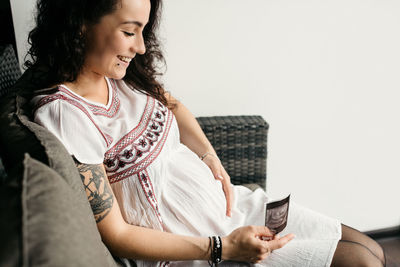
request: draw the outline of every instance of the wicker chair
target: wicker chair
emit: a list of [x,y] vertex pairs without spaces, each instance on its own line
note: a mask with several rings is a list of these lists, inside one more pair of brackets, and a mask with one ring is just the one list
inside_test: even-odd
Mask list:
[[265,189],[266,185],[266,169],[267,147],[267,135],[269,126],[265,120],[260,116],[253,116],[229,116],[201,117],[197,118],[200,125],[216,151],[221,161],[231,178],[232,184],[243,184],[253,188],[250,184],[258,184],[261,188]]
[[12,45],[5,46],[0,46],[0,97],[6,95],[11,87],[17,80],[21,75],[21,71],[20,71],[17,59],[13,49]]
[[[7,94],[12,86],[17,80],[21,75],[21,71],[20,71],[17,59],[13,49],[12,45],[7,45],[5,46],[0,46],[0,97],[1,97]],[[6,178],[6,174],[2,162],[0,157],[0,183]]]

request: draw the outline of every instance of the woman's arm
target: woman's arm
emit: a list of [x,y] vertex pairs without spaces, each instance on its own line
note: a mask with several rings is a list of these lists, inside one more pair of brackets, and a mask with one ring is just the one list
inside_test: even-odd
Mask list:
[[221,180],[227,203],[226,211],[226,215],[230,217],[231,215],[231,208],[233,201],[233,193],[230,180],[230,177],[222,165],[213,147],[202,130],[196,119],[188,109],[180,102],[167,92],[165,95],[168,101],[176,105],[172,110],[176,118],[178,124],[181,142],[191,149],[195,153],[208,165],[216,179]]
[[170,94],[166,93],[165,95],[168,101],[176,105],[172,110],[176,118],[179,128],[181,142],[187,146],[200,157],[208,152],[216,154],[214,149],[211,144],[208,140],[197,121],[190,111],[179,101]]
[[[112,253],[117,256],[126,258],[152,260],[162,261],[169,260],[206,260],[210,259],[209,239],[205,237],[193,237],[177,235],[137,226],[131,225],[126,223],[123,218],[107,178],[103,164],[83,164],[76,162],[79,171],[103,241]],[[288,236],[268,242],[259,239],[263,236],[272,236],[267,227],[249,226],[239,228],[226,237],[222,237],[223,251],[222,257],[225,259],[256,262],[267,257],[270,251],[281,247],[291,240],[292,236]]]

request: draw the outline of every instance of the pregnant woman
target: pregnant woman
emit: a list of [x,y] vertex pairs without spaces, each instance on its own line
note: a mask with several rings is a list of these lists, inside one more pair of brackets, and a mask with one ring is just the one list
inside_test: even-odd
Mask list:
[[46,128],[59,138],[76,162],[103,241],[114,255],[118,256],[127,265],[135,263],[139,266],[199,266],[218,265],[237,266],[253,264],[257,266],[384,266],[384,254],[378,244],[358,231],[343,225],[339,221],[294,204],[290,207],[288,224],[282,235],[267,241],[262,238],[273,235],[264,225],[264,203],[269,199],[263,190],[251,191],[241,186],[233,186],[217,155],[189,110],[164,89],[157,79],[157,67],[163,60],[156,33],[161,11],[161,0],[39,0],[35,27],[29,35],[31,60],[26,62],[26,66],[44,68],[49,81],[48,88],[36,91],[32,103],[35,121]]

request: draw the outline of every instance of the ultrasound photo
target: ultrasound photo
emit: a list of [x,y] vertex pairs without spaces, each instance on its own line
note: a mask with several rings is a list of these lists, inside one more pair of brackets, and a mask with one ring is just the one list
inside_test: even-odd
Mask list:
[[272,202],[266,204],[266,208],[265,225],[266,226],[274,233],[274,235],[279,233],[280,232],[285,228],[287,224],[289,206],[290,194],[289,196],[281,200]]

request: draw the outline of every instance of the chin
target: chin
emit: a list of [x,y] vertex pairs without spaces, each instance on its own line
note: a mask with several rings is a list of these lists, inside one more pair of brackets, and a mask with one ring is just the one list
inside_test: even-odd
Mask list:
[[118,70],[120,71],[115,71],[109,74],[107,77],[110,78],[114,79],[119,80],[124,78],[126,74],[126,70]]

